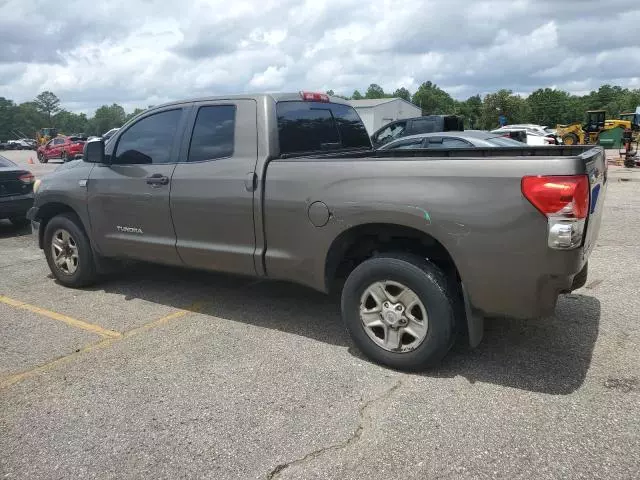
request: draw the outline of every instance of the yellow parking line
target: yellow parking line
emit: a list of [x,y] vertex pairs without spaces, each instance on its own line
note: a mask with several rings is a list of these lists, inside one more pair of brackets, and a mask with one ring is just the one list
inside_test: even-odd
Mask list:
[[78,356],[91,351],[108,346],[114,341],[119,339],[115,337],[108,337],[96,343],[91,344],[73,352],[73,353],[60,357],[52,361],[23,372],[8,376],[7,378],[0,380],[0,389],[8,387],[23,380],[24,379],[32,377],[40,373],[46,372],[52,369],[57,365],[65,363]]
[[183,309],[182,309],[140,326],[124,332],[124,336],[132,336],[157,327],[170,321],[184,316],[191,313],[198,313],[203,308],[204,304],[203,302],[197,302]]
[[22,309],[36,313],[54,320],[62,322],[70,326],[86,330],[104,337],[116,338],[122,336],[122,333],[106,329],[98,325],[82,321],[56,312],[32,305],[1,295],[0,296],[0,302],[13,307]]
[[[96,343],[90,344],[78,350],[49,362],[26,371],[15,374],[0,380],[0,389],[8,387],[25,379],[51,370],[58,365],[65,363],[83,354],[102,348],[106,347],[123,338],[136,335],[167,323],[172,320],[182,317],[190,313],[198,313],[206,303],[201,302],[197,302],[182,309],[140,326],[127,331],[122,334],[115,332],[117,336],[112,335]],[[19,308],[25,308],[25,304],[16,300],[0,295],[0,302]],[[92,326],[92,324],[71,319],[83,324]],[[44,310],[37,307],[33,307],[39,311]],[[34,311],[30,308],[26,308],[27,310]],[[54,312],[55,316],[61,315]]]

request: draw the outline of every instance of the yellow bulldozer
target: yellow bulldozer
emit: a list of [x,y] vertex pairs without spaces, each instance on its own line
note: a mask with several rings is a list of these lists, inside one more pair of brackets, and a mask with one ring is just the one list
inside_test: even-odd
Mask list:
[[42,128],[36,132],[36,139],[38,146],[44,145],[50,140],[58,135],[57,129],[52,127],[48,127],[46,128]]
[[557,137],[560,137],[565,145],[590,144],[598,144],[599,138],[602,132],[616,128],[631,129],[632,126],[631,121],[624,119],[606,119],[606,111],[602,110],[595,110],[591,111],[587,111],[587,117],[585,125],[579,122],[563,125],[556,125]]

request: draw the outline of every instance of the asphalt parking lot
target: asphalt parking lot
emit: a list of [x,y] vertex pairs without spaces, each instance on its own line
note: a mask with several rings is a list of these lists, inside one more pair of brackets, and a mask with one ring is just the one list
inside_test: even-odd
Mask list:
[[[525,321],[498,318],[486,321],[484,342],[473,352],[458,345],[438,369],[419,375],[402,374],[370,363],[355,351],[342,325],[336,301],[300,287],[135,263],[90,290],[69,290],[55,283],[28,229],[17,229],[3,220],[0,225],[0,475],[14,479],[119,478],[348,479],[570,478],[637,479],[640,468],[640,302],[637,286],[640,275],[640,175],[612,168],[600,240],[591,258],[589,279],[583,289],[561,298],[554,317]],[[3,152],[43,176],[57,165],[28,165],[29,152]]]

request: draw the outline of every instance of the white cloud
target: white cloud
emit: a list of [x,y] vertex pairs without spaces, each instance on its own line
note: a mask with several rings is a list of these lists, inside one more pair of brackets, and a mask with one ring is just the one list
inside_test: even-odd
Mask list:
[[98,105],[116,102],[131,108],[176,99],[235,92],[328,89],[345,94],[364,90],[373,82],[390,91],[403,86],[412,91],[429,79],[459,98],[504,88],[526,93],[540,87],[554,86],[581,94],[604,83],[639,88],[640,36],[634,35],[640,18],[640,4],[635,0],[611,0],[605,16],[599,3],[589,0],[477,0],[368,0],[248,0],[232,2],[220,0],[184,0],[181,4],[168,0],[114,0],[98,3],[87,0],[70,0],[55,3],[51,0],[7,0],[0,5],[0,96],[26,102],[45,89],[55,91],[67,108],[92,112]]

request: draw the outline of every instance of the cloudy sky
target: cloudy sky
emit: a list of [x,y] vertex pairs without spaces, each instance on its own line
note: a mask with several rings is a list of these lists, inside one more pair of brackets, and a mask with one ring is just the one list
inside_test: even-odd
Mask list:
[[640,0],[520,0],[125,0],[0,0],[0,95],[22,103],[46,89],[55,92],[68,110],[92,112],[100,104],[120,103],[129,110],[169,100],[215,94],[269,91],[330,90],[349,95],[356,88],[363,92],[370,83],[379,83],[387,92],[403,86],[413,92],[421,82],[431,80],[459,99],[504,88],[525,94],[545,85],[583,94],[606,82],[640,89]]

